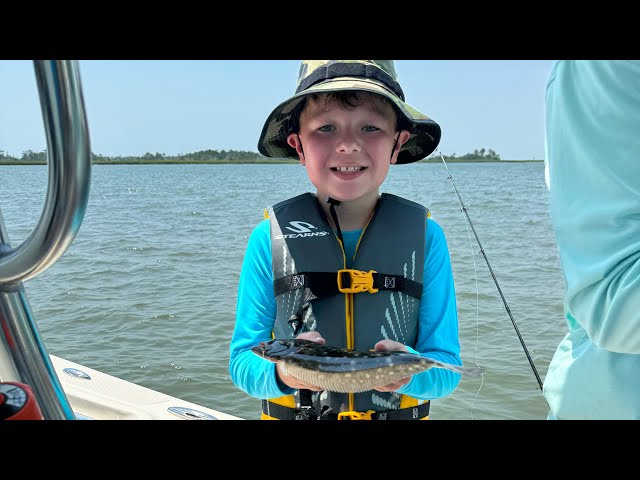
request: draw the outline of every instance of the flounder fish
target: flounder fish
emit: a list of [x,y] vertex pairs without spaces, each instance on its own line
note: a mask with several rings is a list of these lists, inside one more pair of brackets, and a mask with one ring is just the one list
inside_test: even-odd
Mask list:
[[463,367],[438,361],[427,357],[407,352],[391,351],[377,351],[371,350],[366,352],[334,347],[300,339],[274,339],[261,342],[250,349],[257,355],[275,362],[281,362],[285,373],[296,377],[304,382],[333,392],[350,393],[364,392],[432,368],[443,368],[465,375],[480,376],[482,369],[474,367]]

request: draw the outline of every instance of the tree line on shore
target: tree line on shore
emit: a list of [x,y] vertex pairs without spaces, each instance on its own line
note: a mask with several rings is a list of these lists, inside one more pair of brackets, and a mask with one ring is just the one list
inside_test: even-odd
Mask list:
[[[92,153],[92,163],[99,164],[146,163],[297,163],[297,160],[268,158],[257,152],[237,150],[204,150],[196,152],[178,155],[167,155],[163,153],[146,153],[142,156],[117,156],[113,157]],[[20,158],[14,157],[0,149],[0,163],[31,164],[47,164],[47,151],[36,152],[29,150],[23,152]],[[461,156],[451,155],[443,155],[445,161],[501,161],[500,155],[493,150],[483,148]],[[439,154],[434,154],[420,161],[425,162],[437,162],[442,160]]]

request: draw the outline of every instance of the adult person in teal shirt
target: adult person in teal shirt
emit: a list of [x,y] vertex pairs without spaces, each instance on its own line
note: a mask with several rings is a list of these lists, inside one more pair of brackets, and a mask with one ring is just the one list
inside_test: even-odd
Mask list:
[[548,419],[640,419],[640,61],[628,60],[558,61],[553,65],[546,88],[546,142],[545,175],[550,194],[550,212],[565,281],[564,313],[569,330],[554,354],[545,379],[543,391],[550,408]]

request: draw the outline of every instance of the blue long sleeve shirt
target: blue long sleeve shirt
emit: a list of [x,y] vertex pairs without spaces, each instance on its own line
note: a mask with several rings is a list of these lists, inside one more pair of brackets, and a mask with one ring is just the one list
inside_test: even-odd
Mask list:
[[568,332],[557,348],[549,367],[543,390],[550,407],[549,419],[640,419],[640,61],[557,61],[552,68],[546,90],[546,179],[550,194],[550,212],[565,281],[564,311]]
[[[265,220],[258,224],[250,236],[244,258],[239,281],[235,326],[230,345],[230,376],[235,385],[252,397],[264,399],[294,394],[295,390],[277,382],[275,364],[254,354],[250,348],[261,341],[270,339],[276,315],[276,302],[274,297],[270,229],[269,221]],[[461,365],[455,290],[447,243],[442,229],[434,220],[428,219],[425,247],[425,267],[422,300],[420,305],[418,337],[415,348],[408,347],[409,351],[452,364]],[[458,386],[460,374],[440,368],[433,368],[413,376],[410,382],[396,391],[424,400],[441,398],[449,394]],[[362,230],[342,231],[347,258],[352,258]]]

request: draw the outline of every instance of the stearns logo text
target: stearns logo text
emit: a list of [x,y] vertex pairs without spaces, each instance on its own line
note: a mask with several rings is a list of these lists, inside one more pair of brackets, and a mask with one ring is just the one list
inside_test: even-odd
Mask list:
[[275,235],[274,238],[277,239],[296,238],[313,237],[317,237],[324,236],[330,233],[326,231],[313,231],[318,230],[315,226],[307,222],[301,221],[290,221],[286,229],[295,233],[287,234]]

